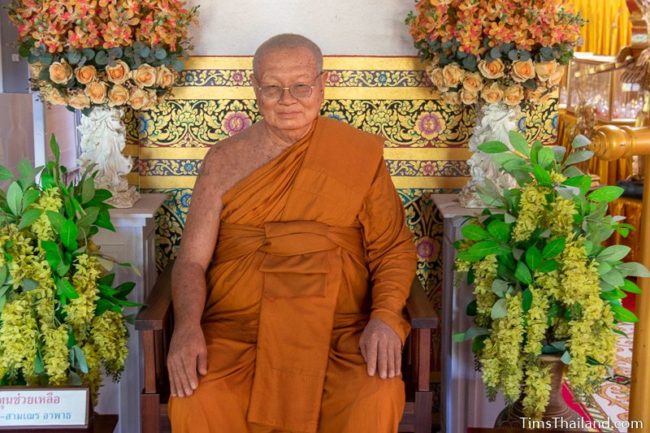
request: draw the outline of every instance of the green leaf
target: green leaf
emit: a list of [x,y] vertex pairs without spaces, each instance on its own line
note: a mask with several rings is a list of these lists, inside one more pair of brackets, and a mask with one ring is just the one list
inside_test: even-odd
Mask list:
[[30,291],[36,289],[39,285],[39,283],[32,279],[26,278],[22,280],[20,284],[24,291]]
[[36,189],[32,188],[30,188],[24,193],[23,200],[23,209],[26,209],[39,199],[40,195],[40,191]]
[[551,186],[552,184],[552,180],[548,171],[542,168],[541,166],[537,165],[533,165],[533,173],[539,184],[545,186]]
[[2,165],[0,165],[0,182],[6,181],[12,179],[13,179],[13,173],[6,167]]
[[517,280],[523,283],[528,285],[532,283],[532,276],[530,271],[524,263],[519,261],[515,270],[515,276]]
[[606,262],[600,262],[598,266],[598,271],[599,275],[604,275],[608,273],[613,269],[611,265]]
[[508,282],[505,281],[501,279],[495,279],[492,284],[491,289],[493,293],[494,293],[502,299],[505,295],[506,291],[508,290],[509,286]]
[[76,361],[80,371],[85,374],[87,374],[89,370],[88,371],[88,367],[84,352],[82,350],[79,346],[75,345],[72,349],[74,350],[75,354]]
[[633,282],[629,280],[625,279],[627,280],[624,280],[623,290],[630,293],[640,294],[641,290],[639,286]]
[[466,315],[472,317],[476,316],[478,314],[477,309],[477,302],[475,299],[468,303],[468,304],[466,308]]
[[542,262],[542,254],[537,247],[533,245],[533,246],[527,249],[525,257],[526,263],[530,269],[530,270],[535,271],[537,270]]
[[563,174],[567,177],[573,177],[580,176],[584,174],[580,169],[574,166],[569,166],[563,170]]
[[59,213],[57,212],[47,210],[46,213],[51,224],[54,230],[57,234],[61,232],[63,226],[66,221],[65,217]]
[[553,260],[547,260],[549,261],[544,260],[539,266],[537,270],[537,271],[546,273],[549,272],[559,269],[559,264],[557,261]]
[[110,215],[108,211],[108,209],[101,209],[95,223],[97,226],[114,232],[115,230],[114,226],[113,225],[110,220]]
[[615,269],[613,269],[606,274],[601,276],[601,279],[611,285],[615,288],[622,287],[624,284],[624,279],[622,273]]
[[579,151],[571,153],[567,158],[564,164],[565,167],[571,165],[577,164],[588,160],[593,157],[593,151]]
[[458,333],[454,333],[452,339],[453,341],[458,343],[462,342],[466,340],[464,332],[456,332]]
[[498,141],[488,141],[478,146],[477,145],[478,149],[485,153],[491,154],[507,152],[509,149],[505,143]]
[[621,290],[617,288],[616,289],[609,291],[601,292],[601,293],[600,297],[604,300],[611,301],[615,301],[626,297],[627,295]]
[[509,131],[508,135],[509,135],[510,144],[512,145],[515,150],[519,152],[528,157],[530,156],[530,148],[526,139],[521,133],[514,131]]
[[614,304],[610,304],[611,309],[614,314],[614,318],[619,322],[634,323],[638,322],[638,317],[632,312],[620,305]]
[[92,178],[89,178],[85,179],[82,185],[82,195],[81,200],[82,204],[86,204],[88,202],[94,197],[95,193],[94,179]]
[[34,373],[38,375],[39,375],[45,372],[45,369],[44,364],[40,350],[36,352],[36,356],[34,362]]
[[499,253],[499,247],[497,243],[490,240],[478,242],[470,247],[468,251],[470,253],[483,258],[489,255]]
[[564,185],[571,186],[579,188],[582,195],[586,195],[590,190],[592,181],[591,176],[585,175],[580,176],[576,176],[569,178],[562,183]]
[[512,226],[511,225],[499,220],[494,220],[488,225],[487,229],[488,233],[498,240],[506,242],[510,240],[510,235]]
[[63,244],[68,250],[76,250],[78,245],[77,242],[77,238],[78,232],[76,224],[71,220],[66,220],[61,228],[60,237]]
[[23,214],[17,229],[23,229],[30,226],[34,222],[41,216],[43,211],[40,209],[29,209]]
[[561,163],[565,156],[566,152],[566,148],[562,146],[550,146],[550,148],[553,152],[554,159],[559,163]]
[[472,253],[468,251],[462,251],[457,254],[457,259],[468,262],[476,262],[482,260],[482,256]]
[[59,249],[58,244],[52,241],[41,241],[41,248],[45,251],[46,259],[48,263],[52,269],[56,269],[59,265],[62,260],[61,253]]
[[601,202],[608,203],[617,199],[623,194],[624,190],[623,188],[616,186],[605,186],[597,189],[587,196],[589,199],[595,202]]
[[533,295],[530,289],[531,288],[527,288],[523,291],[522,296],[522,308],[524,313],[527,313],[530,309],[532,305],[533,299]]
[[59,165],[60,157],[60,149],[58,143],[54,134],[52,134],[50,138],[50,143],[49,141],[50,148],[55,159],[55,162],[57,166]]
[[569,351],[565,351],[562,356],[561,359],[561,360],[564,364],[568,365],[571,363],[571,359],[572,359],[570,354]]
[[554,153],[552,149],[547,147],[544,147],[539,150],[538,156],[538,160],[537,162],[542,168],[547,169],[551,166],[555,159]]
[[567,241],[563,238],[557,238],[547,243],[543,249],[542,255],[544,259],[550,259],[555,257],[562,253],[564,249]]
[[631,250],[631,248],[627,246],[623,245],[614,245],[606,248],[600,253],[598,254],[597,259],[602,262],[606,262],[611,263],[619,261],[626,257]]
[[576,149],[588,146],[591,142],[587,137],[581,134],[575,137],[572,143],[572,148]]
[[493,320],[500,319],[506,317],[507,313],[507,305],[506,300],[505,298],[501,298],[496,301],[491,310],[491,317]]
[[1,266],[0,267],[0,292],[1,294],[2,287],[5,283],[7,279],[8,274],[8,270],[6,264]]
[[7,191],[7,196],[6,198],[9,209],[13,215],[17,216],[21,213],[22,209],[21,204],[22,204],[23,192],[18,182],[14,181],[10,185]]
[[489,237],[488,232],[477,224],[467,224],[462,227],[461,232],[463,238],[470,240],[479,241],[483,240]]
[[620,265],[616,268],[625,276],[632,276],[643,277],[645,278],[650,277],[650,272],[643,264],[636,262],[628,262]]
[[74,287],[66,278],[56,279],[57,295],[66,299],[75,299],[79,297],[79,296]]

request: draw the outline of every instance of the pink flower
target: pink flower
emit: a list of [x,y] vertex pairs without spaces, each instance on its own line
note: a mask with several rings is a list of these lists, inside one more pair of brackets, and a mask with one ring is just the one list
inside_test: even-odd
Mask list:
[[246,113],[239,111],[236,112],[229,112],[224,118],[222,122],[222,129],[230,136],[234,135],[240,132],[252,124],[251,120]]

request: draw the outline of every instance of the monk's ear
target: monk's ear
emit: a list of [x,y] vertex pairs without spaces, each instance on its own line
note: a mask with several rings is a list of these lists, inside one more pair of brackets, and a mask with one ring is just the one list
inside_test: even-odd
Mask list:
[[324,89],[330,74],[329,71],[323,71],[320,78],[322,86],[323,90]]

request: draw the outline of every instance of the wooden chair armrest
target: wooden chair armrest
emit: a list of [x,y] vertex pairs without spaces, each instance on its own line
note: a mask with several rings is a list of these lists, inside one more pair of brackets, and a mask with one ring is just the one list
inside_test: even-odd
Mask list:
[[135,329],[141,331],[156,331],[163,330],[166,325],[168,317],[171,312],[171,276],[174,262],[170,261],[159,276],[146,301],[145,305],[140,311],[136,317],[135,322]]
[[407,311],[410,321],[411,327],[415,329],[427,328],[428,329],[436,329],[439,325],[439,319],[438,315],[434,309],[423,288],[418,277],[415,277],[411,287],[411,292],[406,304]]

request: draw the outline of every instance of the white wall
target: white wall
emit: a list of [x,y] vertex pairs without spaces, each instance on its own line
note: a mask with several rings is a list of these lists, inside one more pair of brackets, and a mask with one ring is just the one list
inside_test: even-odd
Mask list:
[[190,5],[200,5],[199,25],[192,31],[195,55],[252,55],[259,44],[277,33],[298,33],[307,36],[319,45],[325,55],[416,55],[412,39],[404,22],[407,12],[414,9],[414,0],[214,0],[189,0]]

